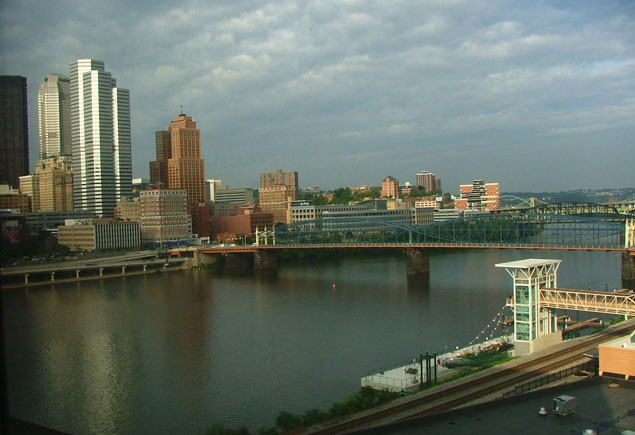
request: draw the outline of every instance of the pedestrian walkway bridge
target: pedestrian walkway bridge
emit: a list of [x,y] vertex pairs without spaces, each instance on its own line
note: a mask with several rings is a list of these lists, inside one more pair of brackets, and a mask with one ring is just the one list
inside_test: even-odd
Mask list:
[[555,289],[545,288],[539,290],[539,306],[543,308],[570,310],[619,315],[630,317],[635,317],[635,293],[629,290],[624,289],[611,292],[602,291],[564,289]]

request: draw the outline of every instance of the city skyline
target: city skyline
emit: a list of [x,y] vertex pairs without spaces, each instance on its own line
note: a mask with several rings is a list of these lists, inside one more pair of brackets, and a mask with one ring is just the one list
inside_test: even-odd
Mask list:
[[68,63],[85,56],[104,60],[131,92],[133,176],[148,178],[148,162],[154,159],[154,132],[179,113],[179,105],[196,119],[203,135],[202,152],[208,176],[232,186],[258,186],[258,173],[282,167],[302,173],[302,187],[319,185],[325,188],[370,183],[377,186],[387,174],[412,183],[421,167],[436,173],[450,189],[480,177],[499,181],[505,191],[555,191],[576,188],[616,188],[632,185],[632,139],[635,135],[635,44],[629,36],[635,14],[633,5],[622,1],[565,5],[553,1],[530,6],[520,2],[464,2],[380,4],[355,2],[301,6],[291,2],[243,4],[226,3],[202,8],[188,2],[124,5],[89,3],[74,8],[58,7],[45,17],[29,2],[7,1],[0,8],[1,31],[0,74],[28,77],[31,169],[38,155],[36,85],[53,72],[68,74]]

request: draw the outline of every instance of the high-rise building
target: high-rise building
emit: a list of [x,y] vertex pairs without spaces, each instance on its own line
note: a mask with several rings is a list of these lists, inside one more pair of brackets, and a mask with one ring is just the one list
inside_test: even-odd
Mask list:
[[492,210],[496,210],[500,208],[500,187],[499,183],[485,183],[481,180],[474,180],[472,184],[460,185],[460,199],[455,200],[455,207],[458,209],[467,209],[487,211]]
[[28,114],[27,109],[27,78],[19,76],[0,76],[0,184],[7,184],[15,188],[19,187],[19,177],[29,174]]
[[399,198],[399,187],[398,180],[389,175],[382,182],[381,198]]
[[170,131],[155,131],[156,156],[156,160],[150,162],[150,183],[155,186],[160,187],[167,187],[168,183],[168,161],[171,157],[171,146]]
[[170,189],[186,189],[188,198],[188,204],[197,204],[205,202],[205,182],[204,161],[201,157],[200,131],[192,117],[185,114],[180,114],[170,123],[167,131],[157,131],[155,135],[157,160],[150,163],[151,183],[157,186],[166,187]]
[[75,210],[89,211],[99,216],[112,216],[118,198],[132,195],[132,176],[129,90],[116,87],[116,81],[109,72],[105,71],[103,61],[88,59],[79,59],[70,65],[72,150],[74,186],[73,193]]
[[39,211],[73,211],[73,183],[72,160],[71,156],[62,155],[40,160],[36,165],[36,174],[39,180]]
[[260,173],[260,187],[262,188],[271,187],[277,185],[286,185],[291,187],[295,190],[296,194],[299,192],[298,177],[298,172],[284,172],[279,169],[272,173]]
[[40,159],[44,159],[55,156],[62,155],[71,155],[72,149],[70,104],[71,106],[70,87],[70,79],[64,75],[56,74],[49,74],[41,84],[38,91],[38,119],[40,154]]
[[417,187],[426,191],[427,192],[431,192],[435,190],[440,190],[441,185],[440,180],[436,178],[435,174],[427,171],[422,171],[416,174],[416,181]]

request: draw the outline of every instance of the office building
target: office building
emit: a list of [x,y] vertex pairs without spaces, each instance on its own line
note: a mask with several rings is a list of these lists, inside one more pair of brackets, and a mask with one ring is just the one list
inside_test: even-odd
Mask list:
[[156,187],[168,188],[168,161],[171,157],[171,146],[170,131],[155,131],[155,146],[156,160],[150,162],[150,184]]
[[188,204],[197,204],[205,202],[205,180],[204,161],[201,157],[201,149],[200,132],[191,116],[180,114],[169,124],[167,131],[157,131],[155,135],[157,160],[150,162],[151,183],[155,186],[171,189],[186,189]]
[[72,160],[71,156],[63,155],[43,159],[36,163],[36,174],[39,180],[39,206],[38,211],[73,211],[73,183]]
[[28,213],[30,210],[30,199],[28,195],[23,193],[7,184],[2,184],[0,187],[0,210],[11,210],[18,211],[22,213]]
[[261,187],[259,190],[259,204],[263,211],[263,212],[273,214],[274,223],[291,223],[291,209],[292,201],[297,200],[297,192],[293,186],[282,184],[278,184],[267,187]]
[[40,211],[26,214],[25,224],[26,226],[26,230],[29,234],[36,235],[43,231],[55,231],[60,225],[64,225],[66,219],[90,219],[96,217],[89,212],[81,211],[62,211],[44,212]]
[[188,214],[187,202],[188,198],[187,191],[183,189],[151,189],[140,192],[141,211],[140,224],[142,243],[157,246],[165,246],[187,244],[191,235],[191,218]]
[[221,187],[222,185],[222,180],[218,179],[210,179],[206,180],[206,199],[213,203],[214,201],[215,203],[215,195],[216,189]]
[[30,174],[30,175],[19,176],[19,192],[28,196],[29,198],[29,211],[40,211],[40,191],[39,176],[36,174]]
[[105,71],[103,61],[88,59],[79,59],[71,64],[70,68],[72,148],[74,187],[73,194],[74,206],[76,210],[88,211],[102,217],[112,215],[118,199],[123,196],[130,196],[132,189],[131,138],[130,125],[130,99],[128,90],[116,86],[116,81],[109,72]]
[[112,219],[70,219],[66,220],[65,225],[58,226],[58,243],[74,250],[91,251],[99,252],[113,250],[131,250],[140,248],[141,244],[140,230],[138,222],[113,222]]
[[51,157],[62,155],[71,155],[72,151],[71,126],[71,117],[70,108],[71,104],[70,87],[70,79],[64,75],[56,74],[49,74],[40,85],[38,92],[38,119],[40,154],[40,159],[45,159]]
[[114,215],[115,220],[124,221],[141,222],[141,205],[140,198],[136,197],[130,198],[122,197],[119,202],[115,210]]
[[0,76],[0,184],[7,184],[14,188],[19,188],[19,177],[29,174],[28,115],[27,110],[27,81],[25,77],[17,76]]
[[418,188],[427,191],[425,192],[430,192],[441,189],[441,180],[436,178],[435,174],[427,171],[422,171],[416,174],[416,183]]
[[472,184],[460,185],[460,194],[461,198],[455,200],[455,208],[464,210],[468,209],[488,211],[500,209],[500,187],[499,183],[485,183],[481,180],[474,180]]
[[[298,176],[298,172],[284,172],[279,169],[272,173],[260,173],[260,187],[263,188],[272,187],[278,185],[286,185],[291,187],[295,190],[296,194],[299,192]],[[294,200],[298,198],[295,196]]]
[[394,198],[392,199],[398,198],[399,194],[399,185],[398,180],[391,176],[387,176],[382,182],[381,195],[382,198]]
[[253,191],[251,188],[235,188],[231,189],[227,186],[220,185],[222,186],[215,186],[214,197],[214,203],[221,202],[226,202],[239,205],[240,206],[249,204],[253,204],[254,200]]

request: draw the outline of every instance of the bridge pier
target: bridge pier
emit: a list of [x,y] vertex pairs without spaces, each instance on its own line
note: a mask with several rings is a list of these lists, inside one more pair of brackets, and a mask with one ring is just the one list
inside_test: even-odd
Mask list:
[[412,276],[429,277],[430,272],[429,259],[429,255],[428,250],[419,248],[406,248],[407,264],[407,275]]
[[635,290],[635,251],[625,251],[622,255],[622,286],[631,290]]
[[246,271],[248,268],[247,255],[243,253],[227,253],[224,255],[225,261],[225,270],[238,271]]
[[276,253],[272,251],[258,251],[254,253],[254,270],[273,270],[277,269],[278,262],[278,258]]

